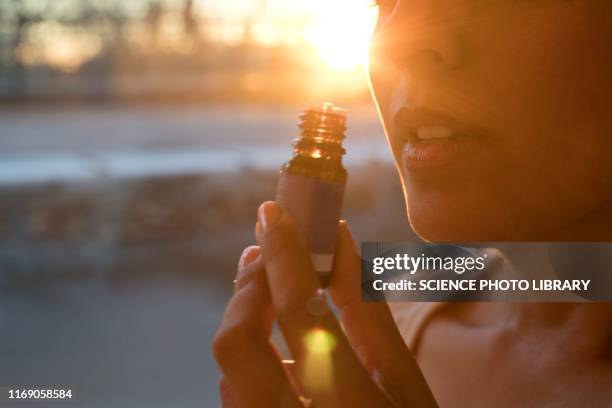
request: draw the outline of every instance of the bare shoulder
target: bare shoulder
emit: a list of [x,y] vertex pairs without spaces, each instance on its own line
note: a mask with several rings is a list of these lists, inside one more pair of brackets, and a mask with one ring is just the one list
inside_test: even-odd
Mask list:
[[612,359],[599,358],[595,360],[575,351],[569,352],[568,345],[559,340],[567,335],[563,326],[545,333],[540,328],[537,333],[511,327],[504,318],[503,304],[484,304],[456,303],[442,309],[432,317],[422,330],[415,355],[426,379],[441,406],[543,406],[556,407],[577,406],[610,407],[612,403],[612,392],[606,384],[612,383]]

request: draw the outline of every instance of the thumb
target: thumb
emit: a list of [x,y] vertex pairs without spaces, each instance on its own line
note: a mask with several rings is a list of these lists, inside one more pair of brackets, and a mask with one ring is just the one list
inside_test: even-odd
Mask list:
[[429,388],[416,361],[402,338],[387,304],[380,302],[362,302],[360,290],[361,286],[360,272],[361,260],[347,222],[340,221],[339,232],[331,284],[328,291],[332,300],[339,310],[342,323],[349,341],[365,367],[393,401],[400,406],[437,406]]

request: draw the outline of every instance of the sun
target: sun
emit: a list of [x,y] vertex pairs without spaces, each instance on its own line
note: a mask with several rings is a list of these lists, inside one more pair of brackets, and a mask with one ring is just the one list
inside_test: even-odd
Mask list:
[[373,7],[371,0],[319,0],[310,2],[310,22],[305,33],[306,40],[313,44],[321,58],[330,68],[338,70],[350,70],[367,64],[369,42],[376,23],[377,9]]

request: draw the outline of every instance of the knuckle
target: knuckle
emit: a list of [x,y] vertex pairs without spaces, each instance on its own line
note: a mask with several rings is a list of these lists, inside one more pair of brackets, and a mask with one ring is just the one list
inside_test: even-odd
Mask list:
[[303,325],[308,323],[306,307],[305,303],[297,299],[290,296],[285,296],[279,299],[276,312],[279,323],[286,325],[294,325],[296,324]]

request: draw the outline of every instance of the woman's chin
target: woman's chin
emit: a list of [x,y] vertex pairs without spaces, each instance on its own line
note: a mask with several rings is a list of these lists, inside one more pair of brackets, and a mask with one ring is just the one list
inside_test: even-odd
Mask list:
[[[411,226],[414,232],[424,241],[437,243],[446,242],[466,242],[483,241],[481,234],[474,230],[473,226],[469,226],[470,230],[467,230],[466,227],[457,224],[451,225],[447,222],[445,222],[444,217],[436,217],[431,214],[423,214],[417,211],[409,211],[409,217]],[[479,235],[479,238],[474,237]]]
[[501,225],[506,223],[486,208],[474,204],[470,205],[459,205],[448,200],[442,200],[420,199],[412,196],[407,202],[408,216],[413,230],[422,239],[429,242],[464,242],[521,241],[517,228]]

